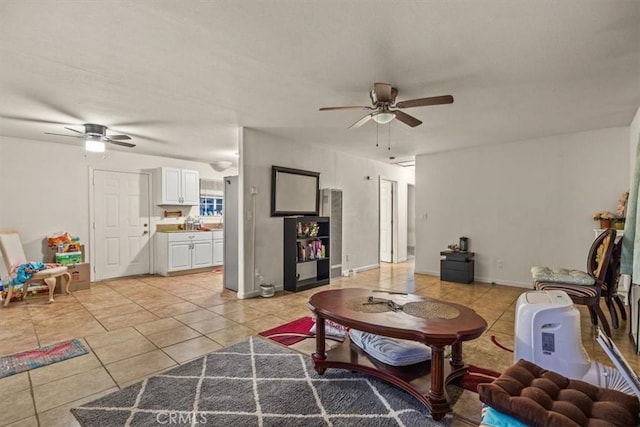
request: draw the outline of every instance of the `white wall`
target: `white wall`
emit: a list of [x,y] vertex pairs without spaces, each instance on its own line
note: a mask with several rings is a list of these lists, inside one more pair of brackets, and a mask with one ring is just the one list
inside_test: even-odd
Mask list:
[[[28,260],[42,260],[44,255],[43,240],[47,235],[59,231],[66,231],[80,238],[89,251],[89,182],[90,168],[137,173],[163,166],[169,166],[197,170],[202,178],[220,179],[224,176],[236,174],[236,170],[228,170],[223,173],[216,172],[209,164],[161,157],[136,154],[133,148],[131,152],[107,151],[105,158],[100,154],[85,155],[84,147],[63,144],[5,137],[0,137],[0,228],[11,228],[19,231]],[[163,209],[154,205],[152,213],[152,232],[156,223],[181,222],[185,219],[162,219]],[[198,215],[195,207],[191,209],[191,215]],[[4,262],[0,262],[0,269],[4,269]]]
[[[629,127],[619,127],[434,154],[417,156],[416,164],[416,272],[439,274],[439,253],[450,243],[458,243],[458,236],[469,236],[470,250],[476,252],[475,280],[531,287],[530,266],[541,265],[585,269],[587,253],[597,225],[592,219],[593,212],[600,210],[615,211],[617,199],[629,186]],[[502,260],[503,269],[497,268],[498,260]]]
[[283,287],[283,218],[270,216],[270,203],[271,169],[273,165],[320,172],[320,188],[334,188],[343,190],[343,268],[368,268],[377,265],[379,260],[378,243],[379,214],[378,209],[378,176],[398,181],[398,220],[398,259],[406,259],[407,217],[407,184],[413,182],[413,172],[400,167],[355,157],[344,153],[306,144],[302,141],[285,140],[251,129],[244,129],[241,154],[243,178],[244,218],[244,265],[245,283],[239,283],[239,297],[258,295],[257,282],[253,288],[251,217],[252,203],[250,189],[255,186],[258,191],[256,198],[256,220],[255,265],[267,282],[274,283],[278,289]]

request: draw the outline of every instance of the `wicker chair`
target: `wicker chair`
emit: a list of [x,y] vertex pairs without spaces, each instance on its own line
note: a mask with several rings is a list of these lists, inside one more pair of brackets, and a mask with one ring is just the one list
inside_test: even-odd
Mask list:
[[610,228],[601,233],[594,241],[589,251],[587,261],[587,273],[574,270],[553,270],[550,275],[534,273],[545,267],[536,267],[532,269],[535,290],[560,290],[566,292],[575,304],[586,305],[590,313],[592,324],[597,326],[599,318],[606,335],[611,336],[609,324],[600,306],[600,299],[603,294],[603,287],[606,287],[605,282],[610,265],[615,244],[616,231]]

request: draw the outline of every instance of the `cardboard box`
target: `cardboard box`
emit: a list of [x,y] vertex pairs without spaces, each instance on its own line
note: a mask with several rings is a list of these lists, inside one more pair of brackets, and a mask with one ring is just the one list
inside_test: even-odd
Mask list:
[[[56,263],[56,259],[57,247],[55,246],[47,246],[47,251],[43,262],[48,263]],[[82,254],[82,259],[78,262],[80,263],[85,262],[86,258],[85,253],[85,247],[84,245],[80,245],[80,251]]]
[[[71,292],[86,289],[90,289],[90,263],[78,263],[80,264],[67,265],[68,271],[71,275],[71,279],[69,289]],[[64,288],[60,285],[60,281],[56,287],[55,293],[60,293],[64,292]]]

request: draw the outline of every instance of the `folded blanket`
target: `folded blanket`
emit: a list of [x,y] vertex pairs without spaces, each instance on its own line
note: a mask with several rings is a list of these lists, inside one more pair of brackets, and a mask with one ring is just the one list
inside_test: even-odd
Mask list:
[[406,340],[387,337],[352,329],[350,329],[349,334],[351,341],[372,357],[388,365],[395,366],[406,366],[426,361],[431,359],[431,349],[426,345],[416,341]]
[[[341,325],[328,319],[325,319],[325,334],[326,336],[342,338],[346,337],[348,330],[344,325]],[[316,334],[316,319],[314,316],[313,320],[314,322],[312,326],[309,331],[310,334]]]
[[35,272],[48,268],[41,262],[29,262],[31,263],[17,264],[12,267],[10,273],[10,279],[9,283],[13,286],[20,285],[28,281],[32,277]]

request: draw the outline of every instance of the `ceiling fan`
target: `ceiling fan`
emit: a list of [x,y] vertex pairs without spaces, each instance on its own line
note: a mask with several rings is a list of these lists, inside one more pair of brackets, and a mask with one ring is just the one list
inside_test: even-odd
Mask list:
[[135,147],[135,144],[123,141],[130,140],[130,136],[123,134],[107,134],[107,127],[103,125],[86,123],[88,124],[83,124],[84,128],[84,132],[79,131],[65,126],[65,129],[76,133],[74,134],[64,134],[45,132],[45,134],[52,135],[70,137],[85,139],[85,148],[89,151],[104,151],[104,143],[109,143],[130,148]]
[[326,107],[320,108],[320,111],[339,110],[350,109],[371,110],[373,111],[349,127],[349,129],[357,128],[363,125],[367,122],[372,119],[379,124],[385,124],[391,122],[394,118],[411,127],[416,127],[423,122],[399,109],[454,103],[453,96],[447,95],[431,97],[402,101],[396,103],[396,97],[399,90],[386,83],[375,83],[373,88],[369,93],[373,106],[358,106]]

